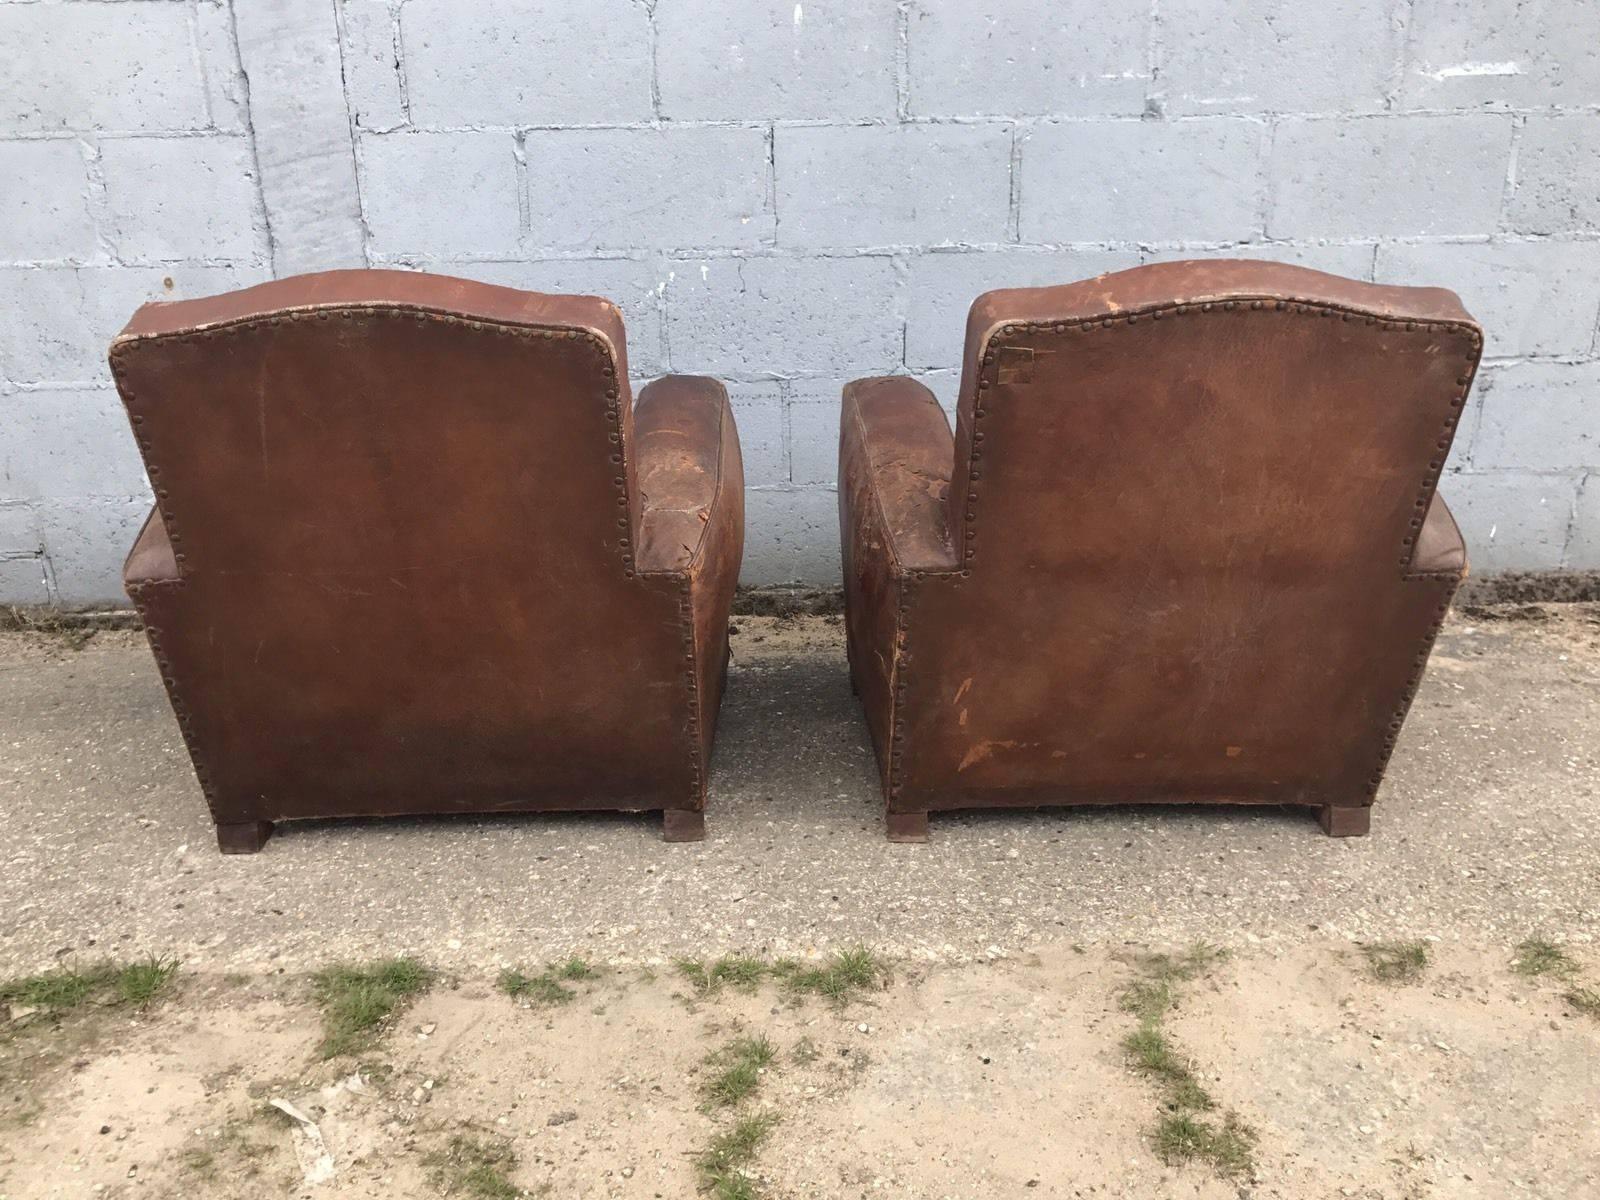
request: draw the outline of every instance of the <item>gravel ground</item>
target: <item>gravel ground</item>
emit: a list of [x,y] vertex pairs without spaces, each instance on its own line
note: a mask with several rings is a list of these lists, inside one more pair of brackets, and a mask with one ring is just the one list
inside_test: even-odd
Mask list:
[[664,845],[657,818],[607,815],[313,823],[283,826],[260,856],[221,857],[146,644],[135,632],[101,631],[79,650],[50,633],[0,633],[0,977],[69,957],[157,952],[182,956],[188,969],[263,970],[380,953],[415,952],[444,967],[552,958],[573,949],[613,963],[737,949],[792,955],[863,941],[901,959],[959,961],[1070,943],[1266,943],[1283,948],[1317,938],[1422,937],[1505,945],[1539,929],[1581,944],[1595,939],[1600,874],[1600,607],[1551,605],[1481,610],[1450,619],[1407,725],[1367,839],[1328,840],[1305,812],[1155,809],[1053,810],[936,817],[929,845],[887,844],[865,728],[848,688],[838,618],[739,617],[735,664],[721,719],[705,843]]

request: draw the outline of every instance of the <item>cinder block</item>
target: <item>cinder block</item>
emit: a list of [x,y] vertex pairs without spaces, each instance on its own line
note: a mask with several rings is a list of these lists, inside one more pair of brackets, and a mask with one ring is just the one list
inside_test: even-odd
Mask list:
[[151,501],[148,495],[130,498],[93,498],[41,501],[37,507],[44,544],[59,601],[66,605],[107,604],[125,606],[128,602],[121,580],[122,564],[149,512]]
[[[519,188],[514,137],[508,132],[470,131],[457,133],[413,132],[362,135],[358,144],[363,203],[373,252],[403,256],[413,254],[442,257],[505,254],[516,250],[520,233]],[[423,203],[418,199],[424,192],[449,197],[449,203]]]
[[276,0],[271,4],[244,4],[236,9],[239,51],[250,81],[250,111],[264,207],[271,230],[274,268],[278,275],[367,265],[336,11],[324,0]]
[[667,288],[667,325],[671,367],[677,371],[748,377],[812,373],[883,373],[899,368],[902,336],[894,265],[887,257],[758,258],[675,261],[669,265]]
[[188,4],[0,4],[0,46],[6,47],[6,69],[0,72],[0,132],[33,132],[60,130],[147,131],[204,129],[209,123],[205,83],[197,64]]
[[1273,144],[1268,234],[1274,238],[1468,235],[1496,229],[1510,152],[1511,117],[1498,114],[1448,114],[1352,119],[1290,119],[1278,124]]
[[832,489],[750,489],[746,495],[746,537],[740,582],[752,585],[800,583],[815,586],[837,586],[841,577],[836,493]]
[[790,457],[790,481],[798,486],[836,486],[840,435],[840,420],[843,380],[816,381],[809,380],[796,385],[789,407]]
[[895,57],[897,36],[895,5],[884,3],[792,3],[770,0],[660,0],[655,4],[656,54],[662,114],[670,119],[852,119],[893,116],[896,105]]
[[875,125],[840,127],[783,127],[774,133],[779,241],[786,245],[847,247],[1008,241],[1011,130],[1002,125]]
[[45,571],[45,561],[42,554],[12,557],[0,553],[0,604],[17,605],[45,605],[50,600]]
[[775,222],[767,196],[768,156],[765,131],[756,128],[692,127],[684,128],[530,132],[525,139],[529,197],[530,243],[541,248],[613,249],[647,245],[661,248],[748,247],[771,241]]
[[1571,476],[1499,472],[1491,473],[1446,473],[1439,486],[1461,529],[1468,548],[1469,564],[1474,574],[1481,575],[1508,570],[1545,570],[1561,568],[1568,531],[1573,516],[1577,479]]
[[0,558],[35,557],[43,551],[43,541],[38,527],[37,516],[33,504],[25,500],[10,500],[0,497]]
[[665,371],[660,306],[661,274],[655,261],[620,259],[553,259],[492,263],[430,264],[429,269],[471,279],[538,292],[599,296],[615,303],[624,312],[627,360],[631,376],[649,377]]
[[1514,191],[1508,204],[1507,219],[1511,227],[1524,233],[1552,233],[1600,230],[1600,112],[1565,115],[1529,115],[1518,139]]
[[1179,122],[1132,120],[1046,124],[1021,134],[1020,229],[1023,241],[1049,243],[1101,241],[1245,240],[1258,230],[1262,191],[1262,147],[1266,126],[1256,121],[1228,118],[1208,118]]
[[913,377],[934,394],[953,429],[957,412],[961,374],[959,369],[920,371],[913,373]]
[[790,482],[785,427],[785,407],[778,383],[733,383],[728,388],[739,437],[745,482],[748,487],[784,485]]
[[1582,482],[1566,550],[1565,567],[1576,570],[1600,570],[1600,473],[1588,475]]
[[1486,243],[1384,243],[1377,252],[1377,279],[1383,283],[1447,287],[1457,292],[1470,312],[1484,325],[1488,357],[1585,353],[1590,349],[1600,315],[1600,242],[1510,241]]
[[1492,365],[1480,372],[1477,388],[1481,393],[1482,415],[1470,454],[1474,472],[1494,469],[1600,471],[1600,363],[1524,362]]
[[108,233],[122,258],[152,262],[205,258],[246,260],[266,251],[264,232],[256,227],[257,185],[250,142],[232,135],[176,138],[141,137],[101,141],[100,160],[105,180]]
[[1309,4],[1301,0],[1237,0],[1222,5],[1213,0],[1161,0],[1162,59],[1159,78],[1166,110],[1173,113],[1374,111],[1383,109],[1399,38],[1399,29],[1392,21],[1390,0],[1343,0],[1335,4]]
[[1554,105],[1591,105],[1600,99],[1600,6],[1589,0],[1553,0],[1531,4],[1523,0],[1411,0],[1406,73],[1400,95],[1407,106],[1435,108],[1464,108],[1498,104],[1526,107]]
[[358,128],[383,133],[398,128],[406,123],[401,87],[398,6],[387,0],[339,0],[346,51],[344,58],[345,82],[351,119]]
[[1364,281],[1371,281],[1375,245],[1359,243],[1324,244],[1251,241],[1218,248],[1197,249],[1180,247],[1154,249],[1145,252],[1141,260],[1146,263],[1166,262],[1190,259],[1246,259],[1288,263]]
[[1148,82],[1149,6],[1114,6],[1093,0],[916,0],[908,8],[909,110],[915,116],[1137,115],[1143,110]]
[[987,251],[931,253],[914,256],[909,260],[906,293],[905,363],[908,368],[959,368],[964,351],[966,320],[972,304],[982,293],[1001,288],[1030,287],[1068,283],[1138,265],[1137,251],[1080,251]]
[[98,249],[86,198],[88,177],[82,149],[76,140],[63,139],[7,142],[0,143],[0,179],[7,181],[0,189],[0,261],[35,261],[89,258]]
[[117,392],[107,389],[30,391],[0,397],[0,496],[27,499],[56,499],[94,495],[123,497],[148,491],[144,470]]
[[109,381],[106,357],[109,342],[143,301],[212,295],[261,281],[270,275],[265,268],[175,266],[164,268],[17,268],[0,270],[0,294],[8,297],[4,317],[0,321],[0,376],[14,383],[89,383]]
[[196,37],[212,127],[222,132],[244,132],[248,127],[246,95],[248,85],[239,62],[231,4],[199,1],[195,4]]
[[616,123],[648,120],[652,117],[650,30],[648,7],[632,0],[589,0],[583,4],[550,3],[545,0],[410,0],[401,9],[401,36],[411,116],[418,125],[453,126],[479,125],[516,126]]

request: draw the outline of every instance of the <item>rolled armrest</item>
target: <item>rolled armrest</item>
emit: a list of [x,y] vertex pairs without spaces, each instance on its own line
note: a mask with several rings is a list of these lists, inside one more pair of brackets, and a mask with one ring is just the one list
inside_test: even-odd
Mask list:
[[130,592],[147,585],[176,582],[181,577],[169,536],[159,509],[153,507],[125,562],[123,570],[124,588]]
[[900,376],[857,380],[844,387],[841,427],[841,487],[851,503],[872,506],[881,522],[892,567],[899,571],[953,571],[959,564],[948,526],[947,499],[954,459],[953,437],[947,420],[930,390],[915,381]]
[[635,470],[640,499],[637,566],[641,573],[677,572],[695,569],[708,544],[707,530],[721,510],[742,499],[742,475],[736,432],[724,387],[712,378],[669,375],[646,386],[639,395],[633,416]]
[[1423,524],[1418,534],[1411,566],[1411,574],[1458,574],[1465,578],[1467,571],[1467,557],[1464,541],[1457,525],[1442,495],[1435,492]]

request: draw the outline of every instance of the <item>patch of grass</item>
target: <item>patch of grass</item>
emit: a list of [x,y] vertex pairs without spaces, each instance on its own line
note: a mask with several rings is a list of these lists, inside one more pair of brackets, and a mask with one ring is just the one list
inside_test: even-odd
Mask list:
[[814,1041],[809,1036],[803,1036],[791,1050],[791,1056],[794,1062],[802,1066],[811,1064],[816,1061],[820,1053]]
[[528,975],[518,969],[509,969],[502,972],[498,981],[498,988],[513,998],[524,999],[539,1006],[553,1006],[569,1003],[577,994],[564,983],[592,980],[600,973],[582,959],[575,956],[562,963],[549,965],[537,975]]
[[705,1081],[702,1088],[709,1104],[716,1107],[730,1107],[738,1104],[755,1092],[760,1082],[761,1071],[772,1062],[776,1050],[765,1036],[746,1037],[736,1039],[706,1057],[705,1064],[714,1071]]
[[427,988],[433,980],[432,971],[410,956],[371,962],[364,966],[336,965],[317,972],[313,978],[314,998],[323,1011],[324,1038],[319,1048],[324,1059],[363,1051],[373,1043],[382,1024],[407,1001]]
[[0,983],[0,1001],[43,1010],[53,1015],[61,1015],[92,1001],[104,1005],[126,1004],[140,1008],[147,1007],[172,979],[179,967],[175,959],[153,957],[125,965],[106,961],[86,968],[63,967],[47,972]]
[[1377,981],[1389,983],[1412,983],[1419,979],[1425,971],[1430,961],[1430,950],[1425,940],[1391,941],[1362,944],[1361,949],[1366,959],[1369,973]]
[[828,962],[819,966],[807,966],[787,960],[774,965],[773,970],[795,994],[814,994],[841,1006],[849,1002],[858,992],[879,988],[888,977],[888,969],[872,951],[862,945],[835,952]]
[[1141,1024],[1140,1028],[1125,1038],[1124,1047],[1130,1064],[1137,1072],[1156,1079],[1166,1090],[1173,1104],[1182,1111],[1208,1111],[1215,1107],[1213,1100],[1196,1078],[1186,1060],[1174,1050],[1157,1025]]
[[727,1130],[715,1136],[696,1161],[700,1190],[710,1194],[717,1200],[755,1200],[758,1194],[753,1181],[743,1170],[753,1158],[778,1122],[777,1116],[771,1113],[745,1116]]
[[1220,1125],[1213,1125],[1182,1112],[1163,1116],[1151,1137],[1158,1154],[1169,1166],[1196,1159],[1208,1162],[1221,1174],[1228,1177],[1250,1173],[1256,1136],[1232,1114],[1225,1116]]
[[153,956],[140,962],[129,964],[117,970],[113,978],[114,986],[122,1001],[140,1008],[146,1008],[167,985],[176,973],[178,965],[176,960]]
[[527,1194],[510,1180],[509,1173],[517,1167],[518,1157],[510,1142],[504,1139],[478,1138],[459,1134],[452,1137],[445,1149],[433,1151],[424,1157],[424,1165],[430,1168],[432,1181],[445,1195],[463,1195],[489,1200],[517,1200]]
[[709,996],[719,992],[726,984],[745,992],[753,991],[771,970],[761,959],[742,955],[726,955],[709,963],[680,957],[673,961],[674,968],[690,985],[699,996]]
[[1577,962],[1558,945],[1537,937],[1530,937],[1519,944],[1512,966],[1514,973],[1529,977],[1552,975],[1563,977],[1571,975],[1577,968]]
[[1600,991],[1586,987],[1573,987],[1564,994],[1565,1001],[1578,1012],[1589,1017],[1600,1020]]
[[1156,1082],[1163,1094],[1165,1111],[1149,1136],[1158,1155],[1170,1165],[1194,1159],[1209,1163],[1219,1174],[1227,1177],[1252,1171],[1255,1134],[1230,1111],[1217,1118],[1206,1116],[1217,1108],[1214,1100],[1200,1083],[1188,1061],[1174,1047],[1162,1027],[1166,1017],[1178,1004],[1182,984],[1195,980],[1226,956],[1222,950],[1200,943],[1182,954],[1146,953],[1132,960],[1137,973],[1122,989],[1118,1006],[1138,1019],[1138,1027],[1124,1038],[1123,1049],[1130,1069]]

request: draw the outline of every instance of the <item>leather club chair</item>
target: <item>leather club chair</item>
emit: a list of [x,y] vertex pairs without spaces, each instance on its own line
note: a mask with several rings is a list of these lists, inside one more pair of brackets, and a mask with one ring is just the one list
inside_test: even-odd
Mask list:
[[860,379],[843,390],[840,509],[850,665],[878,758],[891,841],[925,840],[931,811],[985,807],[1142,802],[1311,806],[1332,836],[1363,835],[1384,770],[1466,560],[1462,538],[1435,487],[1479,360],[1482,330],[1448,290],[1375,286],[1292,266],[1242,260],[1157,264],[1055,288],[989,292],[970,311],[955,436],[928,390],[906,378]]
[[723,387],[711,378],[665,377],[630,398],[622,319],[613,304],[592,297],[546,295],[408,272],[344,271],[290,278],[211,299],[145,305],[111,345],[110,361],[157,499],[125,567],[125,585],[142,616],[224,852],[258,851],[279,819],[589,809],[663,810],[668,841],[702,838],[707,771],[727,660],[727,619],[742,552],[742,470],[736,430]]

